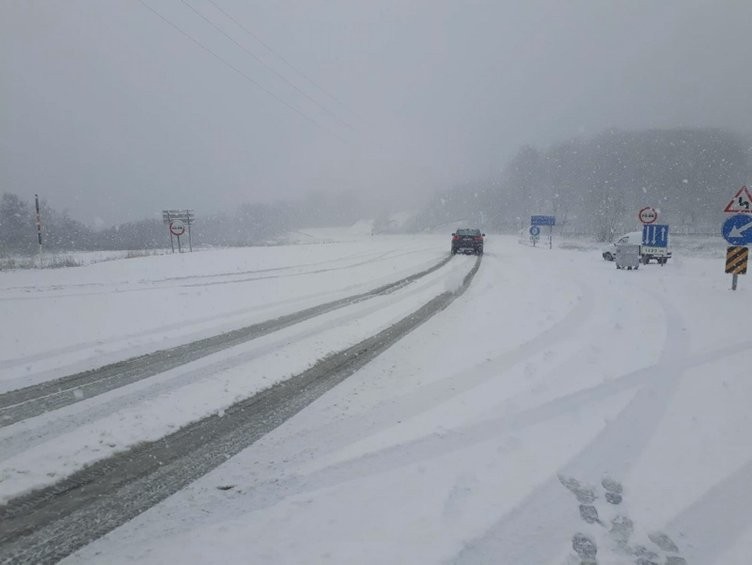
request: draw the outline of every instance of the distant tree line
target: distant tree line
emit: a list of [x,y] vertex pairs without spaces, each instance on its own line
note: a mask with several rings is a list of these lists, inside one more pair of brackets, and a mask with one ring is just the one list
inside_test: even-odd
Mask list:
[[[671,224],[673,233],[718,233],[725,203],[741,185],[752,181],[752,153],[749,143],[739,135],[721,129],[672,129],[633,131],[610,130],[589,139],[573,139],[544,150],[529,146],[522,147],[496,178],[468,184],[434,195],[416,215],[395,223],[393,211],[385,208],[376,213],[351,192],[315,192],[296,202],[243,204],[231,212],[204,215],[198,209],[191,236],[196,245],[237,246],[270,244],[287,232],[310,227],[347,225],[375,215],[374,232],[403,231],[414,232],[444,229],[459,220],[495,232],[513,232],[528,226],[530,214],[555,214],[558,228],[566,233],[590,234],[604,240],[637,227],[637,209],[650,205],[660,210],[660,221]],[[67,212],[58,212],[42,201],[45,248],[55,250],[155,249],[169,247],[169,235],[156,210],[154,219],[128,222],[103,230],[95,230],[71,218]],[[0,196],[0,253],[31,253],[37,248],[33,204],[10,192]]]
[[[297,202],[242,204],[232,212],[203,215],[197,210],[195,223],[192,227],[192,240],[196,245],[227,246],[268,245],[290,231],[304,227],[348,225],[363,217],[365,211],[359,199],[350,193],[316,192]],[[51,251],[137,249],[154,249],[170,247],[169,233],[161,218],[161,211],[155,210],[155,218],[123,223],[103,230],[96,230],[72,219],[67,212],[58,212],[42,200],[41,209],[44,248]],[[4,193],[0,198],[0,256],[13,253],[30,254],[37,250],[37,241],[34,204],[12,193]]]
[[749,143],[739,135],[719,129],[670,129],[634,131],[610,130],[590,139],[573,139],[544,150],[529,146],[522,147],[497,178],[455,188],[437,196],[409,225],[411,230],[424,230],[456,221],[465,221],[491,231],[509,232],[525,228],[533,214],[549,214],[557,216],[557,225],[566,232],[593,235],[602,240],[609,240],[616,234],[635,229],[638,223],[637,212],[641,207],[652,206],[660,210],[660,222],[670,224],[674,233],[718,233],[723,217],[722,209],[737,189],[752,179],[752,154]]
[[[30,253],[37,248],[37,231],[35,219],[34,202],[29,202],[12,193],[4,193],[0,198],[0,253]],[[92,230],[83,224],[69,217],[67,212],[59,212],[49,207],[46,202],[42,201],[40,207],[41,215],[44,219],[43,240],[45,245],[51,249],[90,249],[95,241]]]

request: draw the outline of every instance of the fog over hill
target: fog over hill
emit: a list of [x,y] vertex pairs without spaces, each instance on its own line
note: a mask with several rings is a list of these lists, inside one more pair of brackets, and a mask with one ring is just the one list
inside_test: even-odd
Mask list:
[[718,234],[725,205],[738,188],[752,179],[752,144],[741,136],[721,129],[669,129],[633,131],[610,130],[591,138],[575,138],[545,149],[528,146],[521,148],[499,177],[463,186],[442,194],[414,219],[413,229],[422,229],[457,218],[463,218],[488,230],[509,231],[525,227],[531,214],[552,214],[557,216],[557,226],[566,232],[593,235],[603,240],[610,239],[617,233],[635,229],[637,211],[644,206],[652,206],[659,210],[662,222],[671,224],[674,233]]
[[[459,220],[495,232],[513,232],[525,227],[531,214],[554,214],[561,233],[590,235],[604,241],[636,227],[636,211],[643,206],[654,206],[674,233],[717,234],[722,220],[722,210],[729,197],[752,176],[752,153],[749,143],[737,134],[717,129],[672,129],[632,131],[609,130],[591,138],[576,138],[548,148],[522,147],[496,177],[455,187],[427,199],[424,204],[408,209],[400,198],[375,206],[352,193],[315,192],[302,199],[269,203],[243,203],[222,213],[206,213],[199,209],[191,237],[197,245],[262,245],[284,242],[286,233],[309,227],[350,225],[361,219],[374,219],[374,233],[427,232],[447,229],[446,225]],[[170,239],[160,216],[96,230],[42,203],[45,247],[55,250],[90,249],[149,249],[166,247]],[[0,252],[31,252],[37,248],[33,203],[7,192],[0,202]]]

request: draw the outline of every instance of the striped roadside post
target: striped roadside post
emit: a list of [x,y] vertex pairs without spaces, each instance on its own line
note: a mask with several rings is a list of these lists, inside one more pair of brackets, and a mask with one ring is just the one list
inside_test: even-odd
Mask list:
[[725,272],[732,275],[732,290],[737,290],[737,285],[738,275],[742,274],[746,274],[749,252],[748,247],[740,246],[730,246],[727,248],[726,263],[726,268]]

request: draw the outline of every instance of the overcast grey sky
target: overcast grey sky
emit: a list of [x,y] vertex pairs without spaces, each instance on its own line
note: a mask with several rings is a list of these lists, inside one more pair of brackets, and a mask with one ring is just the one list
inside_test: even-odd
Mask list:
[[521,0],[517,1],[385,0],[0,0],[0,190],[31,197],[35,192],[90,225],[148,217],[164,208],[192,207],[200,214],[233,207],[237,203],[293,198],[313,189],[359,190],[376,198],[401,198],[410,203],[413,195],[494,174],[522,143],[545,145],[576,135],[592,135],[607,127],[719,126],[752,132],[752,3],[748,0]]

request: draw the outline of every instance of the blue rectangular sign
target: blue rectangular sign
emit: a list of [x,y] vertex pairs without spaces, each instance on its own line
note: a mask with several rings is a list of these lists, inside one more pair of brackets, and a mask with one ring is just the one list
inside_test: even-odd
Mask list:
[[651,247],[666,248],[668,244],[669,225],[648,224],[643,226],[642,239],[642,245]]
[[555,216],[532,215],[531,218],[531,225],[536,226],[555,226]]

